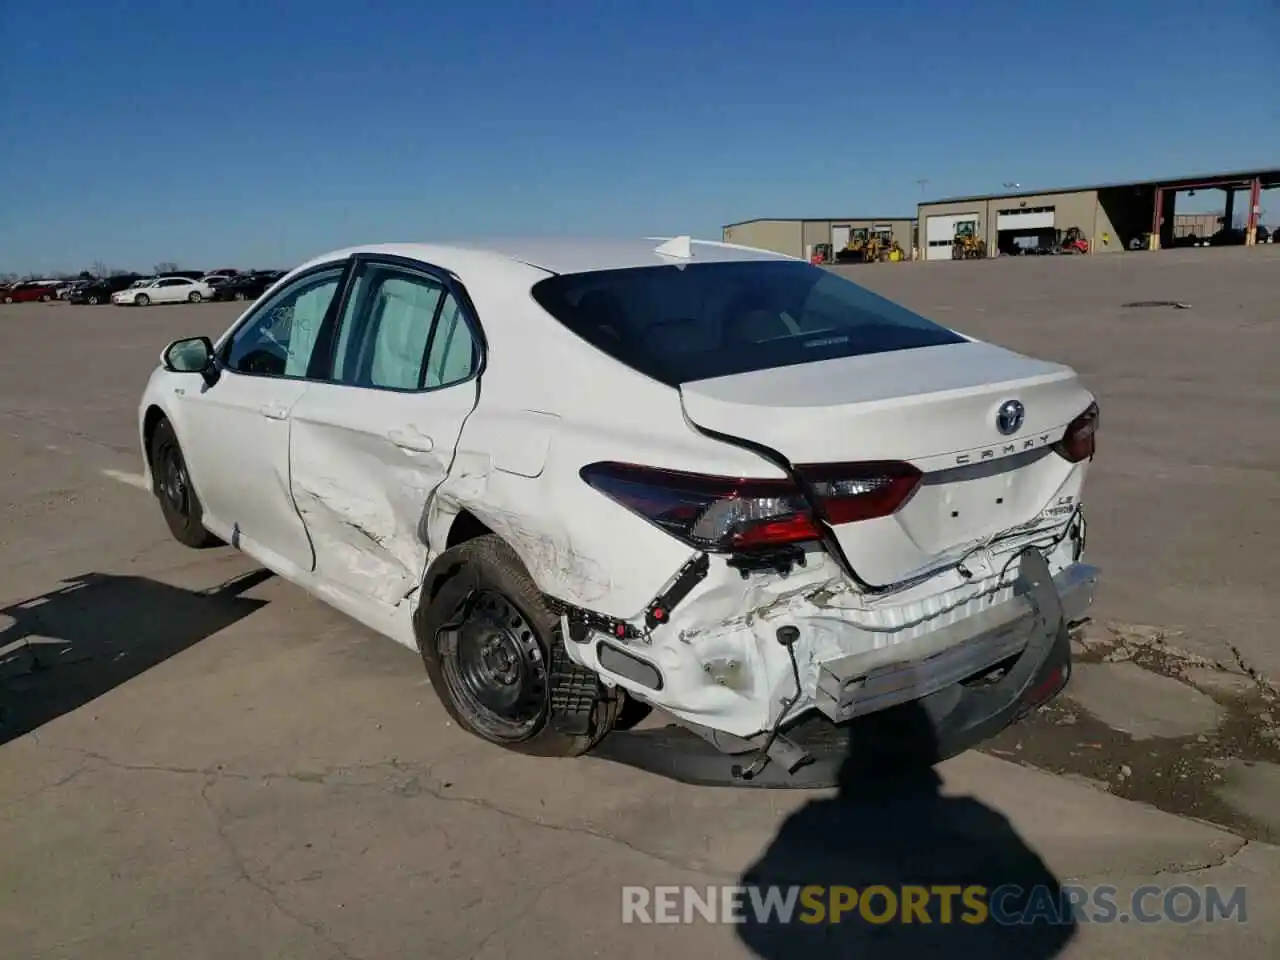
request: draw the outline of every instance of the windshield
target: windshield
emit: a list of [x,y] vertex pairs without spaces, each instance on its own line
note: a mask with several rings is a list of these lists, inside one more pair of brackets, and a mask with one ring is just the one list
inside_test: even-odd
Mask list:
[[538,303],[573,332],[622,363],[668,385],[765,369],[846,357],[965,342],[963,337],[830,271],[799,261],[749,261],[646,267],[555,276],[537,283],[530,292]]

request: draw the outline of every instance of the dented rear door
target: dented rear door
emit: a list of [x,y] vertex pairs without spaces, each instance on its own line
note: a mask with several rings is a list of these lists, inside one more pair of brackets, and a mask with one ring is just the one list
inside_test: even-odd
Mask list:
[[418,587],[426,563],[424,512],[434,492],[446,478],[463,425],[477,400],[478,341],[468,319],[445,278],[371,260],[359,267],[335,340],[333,383],[313,384],[292,411],[290,439],[291,491],[314,547],[319,584],[360,601],[396,607]]

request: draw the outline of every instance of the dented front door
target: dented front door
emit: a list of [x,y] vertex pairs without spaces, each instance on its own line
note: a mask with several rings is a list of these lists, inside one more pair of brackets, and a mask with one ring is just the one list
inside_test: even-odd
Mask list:
[[290,463],[292,493],[315,550],[315,572],[322,584],[362,603],[396,607],[419,586],[425,567],[424,513],[435,490],[446,478],[462,426],[477,401],[476,345],[445,282],[371,262],[360,268],[340,326],[335,349],[334,382],[313,384],[291,412]]

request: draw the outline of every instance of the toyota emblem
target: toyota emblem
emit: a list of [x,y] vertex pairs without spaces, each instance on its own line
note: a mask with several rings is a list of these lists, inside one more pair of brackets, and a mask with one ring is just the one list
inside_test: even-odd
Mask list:
[[996,424],[998,431],[1003,435],[1012,435],[1020,429],[1024,421],[1025,415],[1025,407],[1020,401],[1010,399],[1002,403],[997,411]]

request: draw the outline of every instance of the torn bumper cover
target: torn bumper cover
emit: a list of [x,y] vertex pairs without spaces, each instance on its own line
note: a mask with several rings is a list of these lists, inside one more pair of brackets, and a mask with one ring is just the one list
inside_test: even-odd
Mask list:
[[1077,562],[1052,576],[1043,555],[1032,549],[1021,556],[1017,590],[1009,601],[902,645],[849,656],[822,664],[818,687],[817,709],[782,728],[781,748],[769,756],[799,758],[789,762],[769,762],[755,778],[742,780],[743,753],[727,753],[685,727],[675,725],[613,733],[591,755],[695,784],[806,788],[834,786],[850,777],[875,776],[900,763],[915,765],[938,762],[989,739],[1025,713],[1057,695],[1069,680],[1071,664],[1068,624],[1082,617],[1092,603],[1098,570]]
[[[1078,563],[1066,567],[1037,593],[1035,588],[950,625],[897,645],[854,654],[821,664],[816,699],[819,710],[836,723],[930,695],[946,687],[994,668],[1034,643],[1036,629],[1051,605],[1061,608],[1058,617],[1068,624],[1081,618],[1090,605],[1097,576],[1096,568]],[[1027,559],[1023,560],[1022,580],[1028,580]],[[1047,580],[1047,568],[1036,575]],[[1053,629],[1052,620],[1043,629]]]

